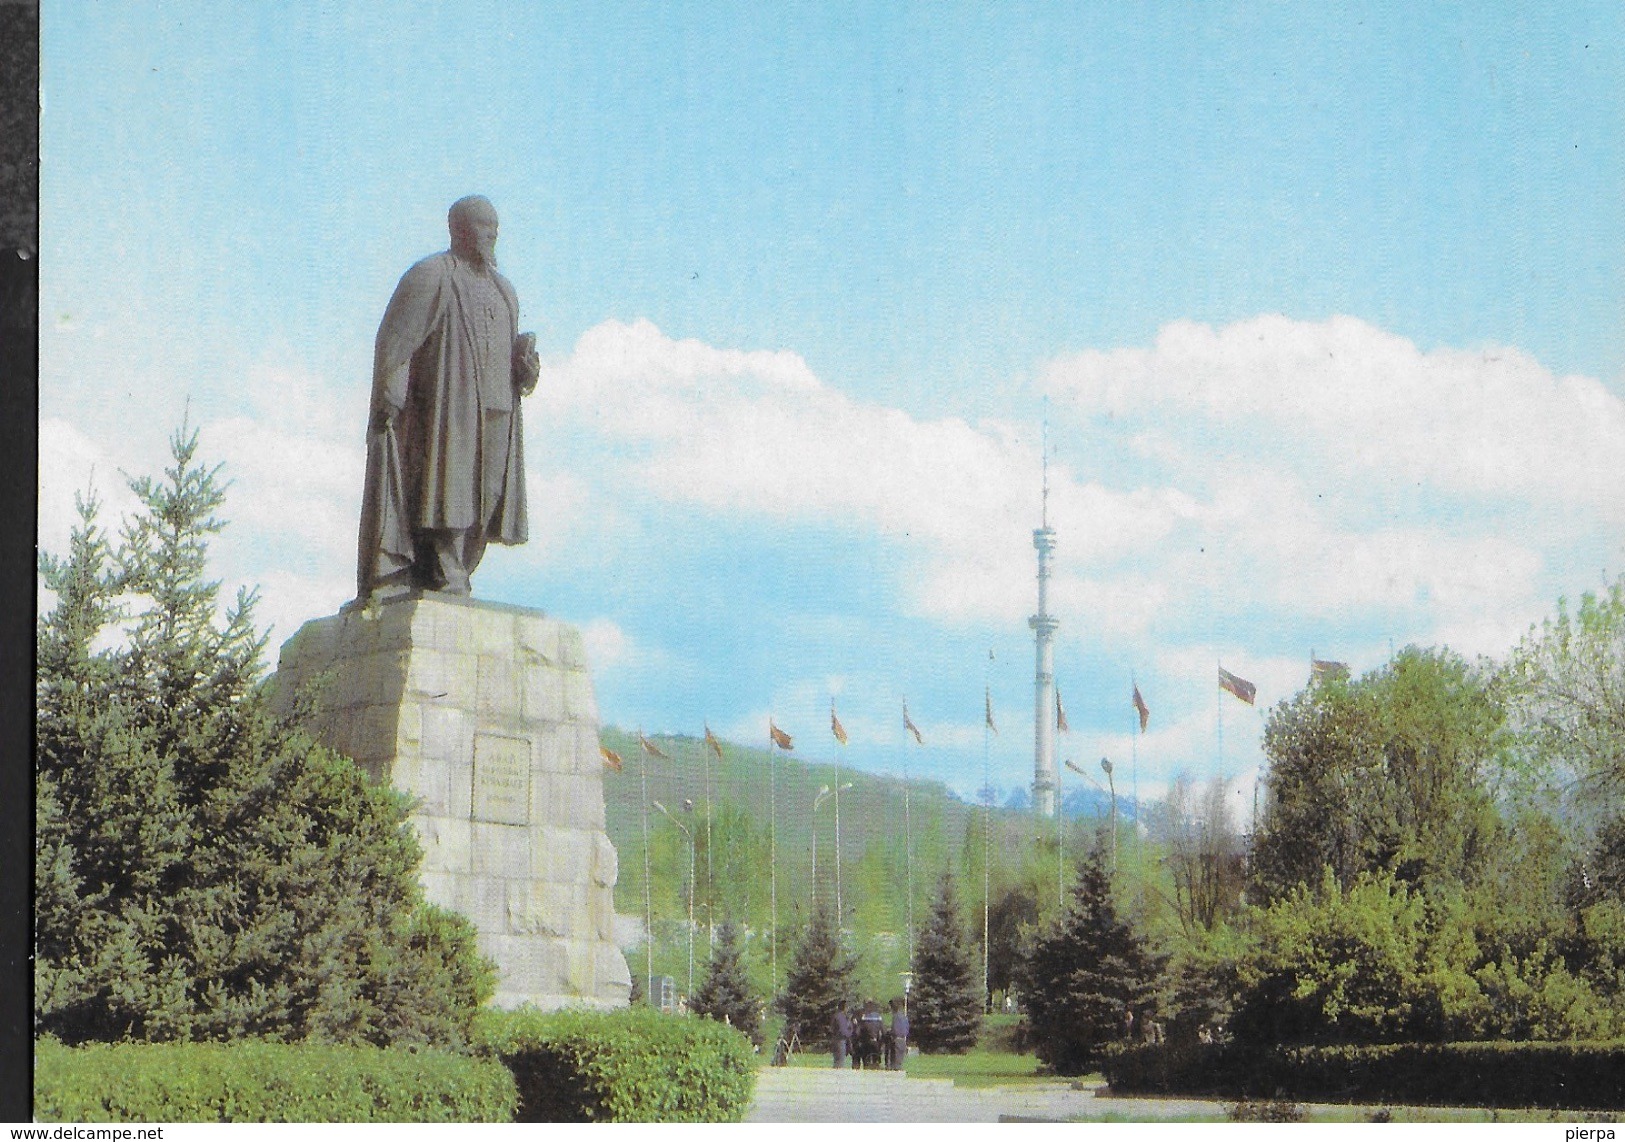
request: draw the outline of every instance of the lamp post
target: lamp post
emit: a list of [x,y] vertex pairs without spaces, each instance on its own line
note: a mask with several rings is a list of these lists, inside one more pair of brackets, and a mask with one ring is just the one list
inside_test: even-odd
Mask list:
[[[1107,758],[1101,758],[1101,767],[1107,776],[1110,788],[1104,791],[1108,792],[1111,816],[1112,840],[1112,872],[1116,871],[1116,813],[1114,783],[1112,781],[1112,764]],[[1068,759],[1064,763],[1065,767],[1086,778],[1100,790],[1098,783],[1089,772]]]
[[[692,831],[679,820],[660,801],[656,800],[651,803],[684,834],[689,853],[689,874],[687,902],[688,954],[688,988],[687,995],[691,1002],[694,992],[694,895],[695,851]],[[685,808],[692,808],[686,804]]]
[[1113,767],[1109,759],[1102,757],[1099,762],[1108,779],[1109,791],[1111,837],[1112,871],[1115,875],[1117,868],[1117,833],[1115,787],[1113,777]]
[[[1057,768],[1055,776],[1057,859],[1057,915],[1062,917],[1066,915],[1065,896],[1065,860],[1064,853],[1065,831],[1065,799],[1062,783],[1062,772]],[[1066,767],[1071,768],[1072,764],[1069,758],[1065,763]]]
[[[828,798],[838,797],[838,791],[843,792],[852,788],[852,783],[845,783],[833,788],[828,785],[822,786],[814,800],[811,813],[813,901],[816,908],[818,883],[818,838],[816,822],[816,812]],[[837,862],[840,854],[837,849]]]

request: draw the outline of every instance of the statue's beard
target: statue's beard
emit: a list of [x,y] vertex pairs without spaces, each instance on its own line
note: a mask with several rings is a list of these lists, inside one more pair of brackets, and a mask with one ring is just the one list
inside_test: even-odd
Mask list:
[[476,271],[495,271],[498,267],[497,259],[493,250],[488,254],[469,243],[458,243],[453,246],[453,251],[456,255],[469,263]]

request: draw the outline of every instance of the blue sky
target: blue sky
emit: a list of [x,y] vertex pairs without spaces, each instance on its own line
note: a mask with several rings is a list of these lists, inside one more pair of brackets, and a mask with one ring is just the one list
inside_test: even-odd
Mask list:
[[[445,247],[444,209],[463,193],[487,193],[503,216],[499,257],[541,342],[546,375],[526,414],[534,542],[488,556],[476,594],[546,609],[585,628],[606,722],[759,739],[769,714],[823,756],[832,695],[851,734],[850,764],[899,768],[903,696],[931,746],[912,765],[969,791],[982,777],[982,686],[991,687],[1001,729],[987,756],[998,785],[1031,779],[1033,553],[1044,408],[1051,425],[1058,680],[1073,728],[1060,748],[1080,761],[1134,754],[1148,791],[1181,770],[1251,779],[1262,715],[1232,703],[1217,747],[1216,662],[1258,682],[1263,706],[1301,686],[1311,649],[1367,670],[1410,641],[1499,656],[1556,603],[1620,572],[1625,530],[1625,15],[1616,4],[665,4],[47,4],[43,5],[41,537],[60,549],[75,490],[91,480],[120,511],[119,473],[157,470],[167,434],[187,412],[235,481],[216,571],[228,583],[260,583],[276,642],[349,598],[372,335],[394,283],[412,260]],[[1130,747],[1129,677],[1153,706],[1152,732]]]

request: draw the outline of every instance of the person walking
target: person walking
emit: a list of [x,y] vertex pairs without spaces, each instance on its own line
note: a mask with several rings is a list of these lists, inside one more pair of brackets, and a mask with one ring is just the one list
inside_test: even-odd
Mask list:
[[831,1021],[833,1065],[834,1069],[840,1069],[846,1061],[855,1031],[854,1023],[848,1011],[848,1003],[844,999],[838,1002],[837,1009]]
[[889,1046],[888,1069],[903,1070],[907,1051],[907,1042],[909,1034],[909,1021],[903,999],[895,998],[890,1002],[891,1012]]

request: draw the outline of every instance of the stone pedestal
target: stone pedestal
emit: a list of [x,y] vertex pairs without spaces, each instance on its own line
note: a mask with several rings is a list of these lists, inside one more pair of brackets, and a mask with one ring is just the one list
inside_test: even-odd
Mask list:
[[425,852],[421,874],[427,900],[466,915],[477,926],[479,949],[498,964],[497,1006],[625,1005],[631,980],[615,938],[613,895],[618,860],[606,832],[596,705],[578,630],[537,611],[426,592],[308,622],[283,646],[275,682],[276,700],[285,707],[301,699],[312,705],[307,723],[320,741],[417,800],[412,819]]

